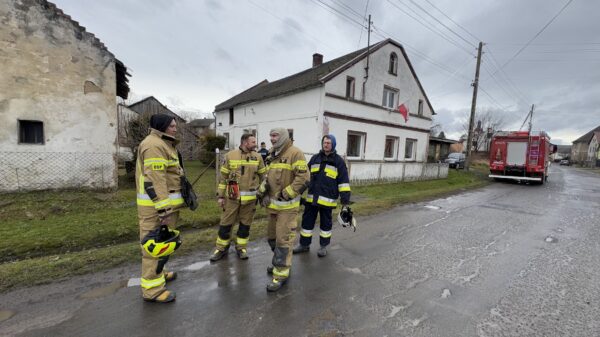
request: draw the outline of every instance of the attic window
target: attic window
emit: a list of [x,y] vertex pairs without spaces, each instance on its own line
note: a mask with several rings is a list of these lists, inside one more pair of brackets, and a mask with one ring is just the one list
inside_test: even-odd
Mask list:
[[396,53],[392,52],[390,55],[389,63],[389,67],[388,71],[390,74],[397,75],[398,58]]
[[355,90],[355,78],[353,77],[347,76],[346,83],[346,98],[354,98]]
[[235,109],[231,108],[229,110],[229,125],[235,124],[234,123],[234,110]]

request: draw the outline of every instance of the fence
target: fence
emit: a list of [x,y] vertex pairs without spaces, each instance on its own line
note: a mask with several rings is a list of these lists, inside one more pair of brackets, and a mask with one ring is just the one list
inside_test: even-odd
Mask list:
[[[349,173],[350,182],[355,185],[362,185],[391,182],[412,181],[440,179],[444,179],[448,177],[448,164],[442,163],[402,162],[374,161],[346,161]],[[219,166],[222,162],[227,152],[226,150],[216,154],[217,170],[216,168],[217,181],[219,176]],[[305,153],[306,160],[309,160],[314,153]]]
[[108,153],[56,152],[0,152],[0,192],[8,192],[53,189],[74,188],[102,189],[113,188],[117,187],[117,177],[116,154]]

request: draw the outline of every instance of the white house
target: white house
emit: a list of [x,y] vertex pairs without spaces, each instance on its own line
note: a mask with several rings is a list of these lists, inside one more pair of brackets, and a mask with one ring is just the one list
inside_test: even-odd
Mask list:
[[600,131],[595,131],[589,143],[587,157],[587,162],[589,166],[594,167],[599,166],[600,162]]
[[117,141],[118,127],[116,95],[126,99],[129,91],[126,68],[104,45],[101,41],[53,4],[44,0],[32,1],[0,1],[0,16],[2,20],[0,31],[0,157],[0,191],[5,191],[83,187],[90,188],[114,188],[117,184]]
[[[337,137],[337,153],[346,156],[351,166],[351,177],[355,180],[402,180],[444,176],[444,169],[437,166],[429,168],[425,164],[427,160],[429,136],[432,117],[435,113],[402,45],[388,38],[368,48],[364,48],[324,63],[320,54],[313,54],[313,67],[301,72],[273,82],[263,81],[215,107],[216,127],[217,134],[227,136],[229,148],[238,146],[240,137],[244,132],[255,132],[258,140],[268,142],[270,128],[283,127],[288,129],[297,146],[307,153],[316,153],[320,148],[321,136],[331,133]],[[404,105],[409,111],[407,122],[399,112],[399,105]]]

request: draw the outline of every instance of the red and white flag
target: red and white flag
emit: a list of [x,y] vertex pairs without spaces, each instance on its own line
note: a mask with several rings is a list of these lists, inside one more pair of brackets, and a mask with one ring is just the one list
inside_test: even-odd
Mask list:
[[405,123],[406,123],[408,119],[408,115],[409,113],[408,109],[404,104],[400,104],[397,109],[400,114],[404,117]]

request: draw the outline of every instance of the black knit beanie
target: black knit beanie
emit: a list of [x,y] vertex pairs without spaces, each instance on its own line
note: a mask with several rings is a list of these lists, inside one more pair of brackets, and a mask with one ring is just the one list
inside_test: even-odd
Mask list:
[[166,114],[156,114],[151,116],[150,121],[150,127],[159,131],[164,132],[165,132],[168,127],[171,123],[173,121],[174,117]]

